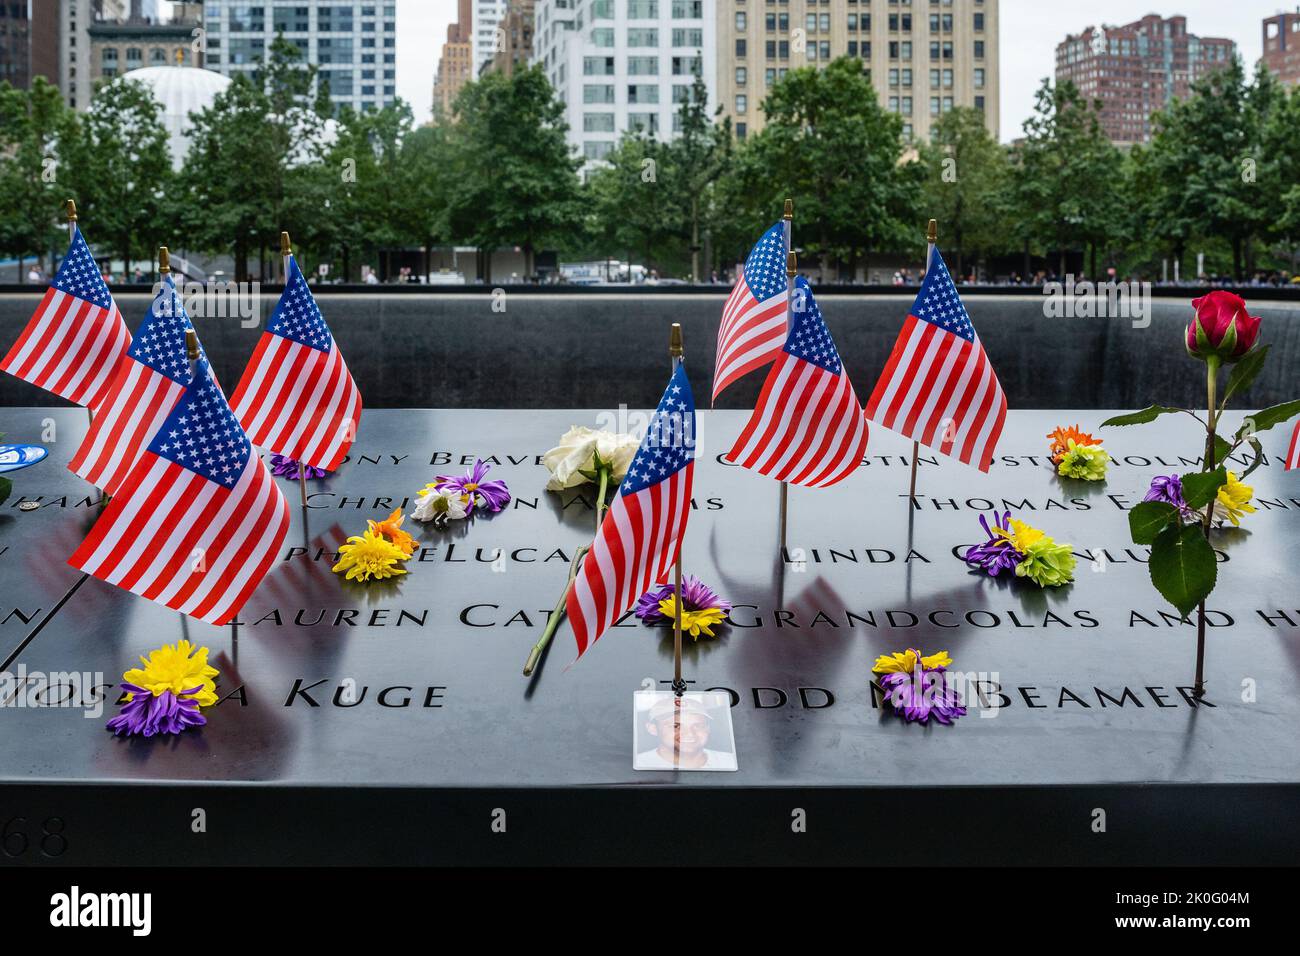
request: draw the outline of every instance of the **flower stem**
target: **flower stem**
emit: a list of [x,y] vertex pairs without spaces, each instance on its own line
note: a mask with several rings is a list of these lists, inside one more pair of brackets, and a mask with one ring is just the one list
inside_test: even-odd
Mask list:
[[609,468],[601,467],[599,470],[599,476],[598,493],[596,501],[595,518],[595,531],[598,535],[606,508],[605,496],[607,491],[610,474]]
[[555,607],[548,617],[546,626],[541,636],[531,650],[523,671],[523,676],[530,676],[546,647],[547,647],[565,614],[566,599],[577,573],[579,562],[589,549],[588,545],[582,545],[576,550],[571,562],[566,585]]
[[[1217,466],[1215,459],[1215,444],[1218,415],[1216,407],[1217,376],[1219,369],[1219,358],[1211,355],[1206,361],[1207,373],[1207,440],[1205,456],[1206,471],[1214,471]],[[1197,647],[1196,668],[1193,695],[1198,700],[1205,696],[1204,681],[1204,664],[1206,625],[1206,601],[1200,601],[1197,613]],[[1213,497],[1207,504],[1201,528],[1208,542],[1215,501]]]

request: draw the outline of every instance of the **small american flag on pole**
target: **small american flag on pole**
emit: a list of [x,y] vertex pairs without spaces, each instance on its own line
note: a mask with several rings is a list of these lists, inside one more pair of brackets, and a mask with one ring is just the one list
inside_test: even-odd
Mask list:
[[116,365],[132,339],[79,228],[74,226],[71,245],[46,293],[17,342],[0,363],[0,369],[79,405],[98,411],[108,392]]
[[725,305],[718,335],[712,399],[716,399],[726,387],[750,372],[774,360],[779,354],[785,339],[787,298],[786,254],[783,222],[778,222],[765,233],[751,251]]
[[252,442],[271,451],[325,470],[335,470],[351,447],[362,408],[361,395],[294,257],[289,256],[287,281],[285,289],[232,396],[231,405]]
[[1292,435],[1286,461],[1285,470],[1300,468],[1300,421],[1298,421]]
[[119,362],[106,398],[86,437],[68,467],[76,474],[114,496],[190,381],[190,364],[187,353],[186,333],[193,328],[170,274],[165,275],[148,313]]
[[690,513],[694,462],[695,406],[683,365],[678,363],[651,421],[645,436],[602,521],[600,529],[566,598],[566,609],[577,640],[579,658],[655,582],[663,579],[675,561]]
[[798,276],[791,304],[791,326],[783,348],[770,371],[749,421],[727,456],[727,460],[776,479],[811,487],[825,487],[843,480],[861,464],[869,435],[865,415],[806,279]]
[[102,580],[212,624],[224,624],[234,617],[271,567],[286,538],[289,521],[288,505],[267,468],[256,454],[212,376],[206,359],[200,357],[194,364],[193,377],[132,471],[68,563]]
[[1005,421],[1007,406],[1005,395],[936,246],[920,290],[867,405],[867,416],[873,421],[968,464],[975,463],[981,471],[988,471]]

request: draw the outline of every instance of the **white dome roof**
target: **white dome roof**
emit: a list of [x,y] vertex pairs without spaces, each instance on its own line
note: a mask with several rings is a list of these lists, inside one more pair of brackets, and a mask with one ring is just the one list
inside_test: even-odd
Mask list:
[[212,105],[216,97],[230,85],[231,81],[228,77],[210,70],[184,66],[172,65],[141,68],[124,73],[123,78],[141,82],[150,87],[155,97],[162,105],[163,121],[169,136],[169,145],[174,169],[180,168],[188,152],[189,113],[200,111]]

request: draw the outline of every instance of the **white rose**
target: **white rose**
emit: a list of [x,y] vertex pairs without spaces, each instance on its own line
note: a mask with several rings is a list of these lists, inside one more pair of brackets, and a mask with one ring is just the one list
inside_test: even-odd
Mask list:
[[581,485],[591,480],[582,472],[595,472],[595,457],[598,452],[601,460],[610,466],[612,479],[616,482],[622,479],[631,463],[639,446],[639,440],[628,434],[592,429],[585,426],[572,426],[560,439],[560,444],[543,454],[543,462],[552,475],[546,486],[547,490],[556,491]]

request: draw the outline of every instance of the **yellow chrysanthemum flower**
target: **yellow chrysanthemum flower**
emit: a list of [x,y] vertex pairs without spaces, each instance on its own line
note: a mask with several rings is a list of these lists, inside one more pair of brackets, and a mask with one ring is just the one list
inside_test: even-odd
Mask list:
[[417,546],[416,540],[408,533],[401,528],[405,518],[399,506],[386,520],[378,522],[369,519],[368,523],[370,532],[386,538],[402,551],[404,557],[409,558]]
[[[713,626],[722,623],[725,619],[725,614],[720,608],[712,607],[699,610],[686,610],[682,618],[682,630],[689,633],[693,639],[698,639],[701,633],[709,637],[714,637]],[[672,595],[658,603],[660,612],[671,620],[675,620],[677,616],[676,596]]]
[[[910,649],[906,651],[878,657],[873,667],[873,673],[912,673],[916,667],[916,654]],[[930,669],[949,666],[953,663],[946,650],[930,655],[922,656],[920,660],[923,668]]]
[[1018,519],[1010,519],[1010,532],[997,529],[998,535],[1008,541],[1015,549],[1023,554],[1028,552],[1033,544],[1044,537],[1044,532],[1029,525]]
[[340,547],[340,560],[331,568],[335,572],[347,571],[345,579],[363,581],[374,579],[384,579],[406,573],[405,569],[395,565],[408,556],[399,547],[373,531],[367,531],[364,535],[348,537],[348,543]]
[[1234,472],[1228,470],[1226,483],[1218,489],[1213,515],[1220,520],[1227,519],[1235,526],[1239,526],[1241,515],[1248,513],[1253,513],[1257,510],[1251,503],[1253,496],[1253,486],[1247,486],[1239,480]]
[[[217,701],[214,678],[220,673],[207,663],[208,647],[196,647],[188,640],[181,640],[175,645],[165,645],[140,658],[143,667],[126,671],[123,676],[124,682],[145,688],[157,697],[170,690],[178,697],[182,696],[181,692],[199,688],[195,693],[184,695],[184,699],[193,699],[202,707],[212,706]],[[130,701],[135,695],[128,692],[126,699]]]

